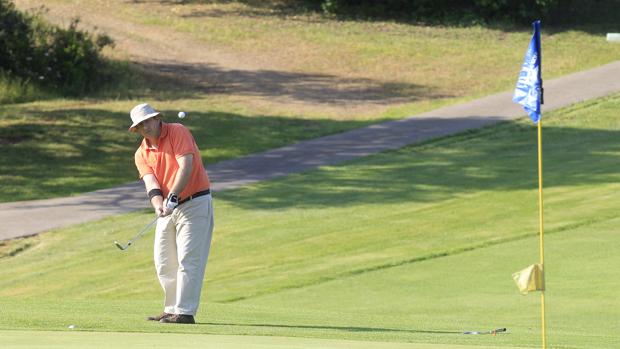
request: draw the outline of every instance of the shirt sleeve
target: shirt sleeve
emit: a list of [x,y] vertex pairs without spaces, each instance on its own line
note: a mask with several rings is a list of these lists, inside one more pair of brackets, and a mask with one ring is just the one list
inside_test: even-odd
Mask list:
[[178,158],[184,155],[189,154],[193,154],[196,148],[195,142],[193,137],[188,129],[184,126],[179,124],[174,130],[171,134],[171,143],[175,157]]
[[154,172],[152,168],[148,165],[141,151],[139,149],[135,154],[135,163],[136,167],[138,170],[139,174],[139,178],[143,178],[145,175],[150,174],[154,174]]

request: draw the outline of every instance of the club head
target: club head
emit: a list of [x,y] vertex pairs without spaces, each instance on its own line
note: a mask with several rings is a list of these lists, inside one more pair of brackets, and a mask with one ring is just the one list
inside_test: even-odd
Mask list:
[[114,243],[118,249],[119,248],[120,250],[124,250],[122,251],[126,250],[126,247],[123,247],[118,241],[114,241]]
[[159,218],[160,217],[155,217],[155,219],[142,229],[138,234],[128,241],[126,245],[124,245],[124,246],[117,241],[115,239],[114,243],[116,247],[123,251],[127,250],[133,243],[136,239],[140,238],[147,230],[149,228],[155,223],[156,223]]

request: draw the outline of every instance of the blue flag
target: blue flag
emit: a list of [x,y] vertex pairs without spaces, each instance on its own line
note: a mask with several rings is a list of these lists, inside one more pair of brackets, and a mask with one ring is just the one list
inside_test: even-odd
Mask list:
[[519,76],[513,96],[513,101],[523,106],[523,107],[533,121],[537,124],[541,116],[541,112],[540,107],[542,99],[541,60],[540,29],[540,20],[533,23],[534,30]]

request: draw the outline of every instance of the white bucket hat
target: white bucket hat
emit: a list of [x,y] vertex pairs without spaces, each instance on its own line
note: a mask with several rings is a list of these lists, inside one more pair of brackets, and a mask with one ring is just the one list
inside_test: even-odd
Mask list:
[[133,124],[129,127],[129,131],[134,132],[137,125],[143,121],[161,114],[153,108],[147,103],[143,103],[136,106],[131,110],[130,114]]

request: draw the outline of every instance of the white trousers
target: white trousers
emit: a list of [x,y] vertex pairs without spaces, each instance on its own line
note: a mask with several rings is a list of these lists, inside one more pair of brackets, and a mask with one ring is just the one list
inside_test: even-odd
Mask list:
[[205,195],[186,202],[176,208],[171,215],[158,219],[154,247],[154,258],[158,279],[165,293],[164,306],[164,312],[174,314],[195,315],[198,308],[211,241],[214,224],[212,200],[211,195]]

